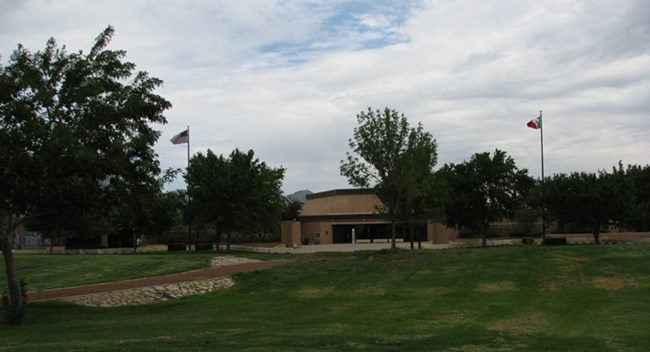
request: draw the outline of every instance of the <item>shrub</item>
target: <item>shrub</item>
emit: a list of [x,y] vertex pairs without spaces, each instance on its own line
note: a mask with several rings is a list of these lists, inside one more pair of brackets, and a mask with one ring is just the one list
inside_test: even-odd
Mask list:
[[519,238],[533,238],[540,237],[541,233],[539,232],[532,232],[528,233],[519,231],[515,231],[511,233],[510,232],[510,237]]
[[214,249],[213,244],[211,243],[196,243],[195,246],[195,250],[198,251],[210,251]]
[[185,251],[186,249],[186,244],[182,243],[171,243],[169,244],[168,245],[168,250],[169,252],[178,251]]
[[606,244],[617,244],[621,243],[621,241],[617,239],[606,239],[601,241],[603,242],[601,243]]
[[[458,234],[458,238],[473,239],[482,238],[480,234],[475,232],[462,232]],[[495,238],[499,237],[499,234],[494,232],[489,232],[486,236],[486,238]],[[407,241],[406,237],[404,241]]]
[[525,237],[527,238],[522,238],[521,240],[523,244],[534,244],[534,240],[536,239],[529,237]]
[[567,239],[564,237],[549,237],[545,238],[542,244],[545,245],[566,245],[567,243]]

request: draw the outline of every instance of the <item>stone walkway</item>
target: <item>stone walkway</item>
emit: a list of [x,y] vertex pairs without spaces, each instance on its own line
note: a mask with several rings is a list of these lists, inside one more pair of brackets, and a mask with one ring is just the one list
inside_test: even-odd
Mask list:
[[112,307],[150,303],[172,299],[190,295],[208,293],[220,289],[231,287],[234,283],[230,277],[223,277],[212,279],[191,281],[161,285],[98,293],[85,295],[66,297],[60,298],[60,300],[82,305],[101,307]]
[[196,294],[201,294],[231,287],[235,283],[229,276],[239,272],[262,269],[289,262],[284,260],[270,261],[260,261],[252,259],[230,256],[214,257],[211,263],[211,268],[183,273],[150,278],[122,281],[110,283],[33,292],[28,293],[28,301],[50,300],[55,299],[83,305],[102,307],[114,307],[128,305],[151,303]]

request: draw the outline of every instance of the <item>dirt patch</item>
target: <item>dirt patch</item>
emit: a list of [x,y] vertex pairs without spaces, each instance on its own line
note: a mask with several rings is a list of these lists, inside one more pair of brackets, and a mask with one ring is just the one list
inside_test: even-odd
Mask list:
[[387,293],[387,289],[386,288],[376,287],[366,287],[364,288],[355,290],[352,295],[357,297],[361,296],[365,297],[374,296],[382,296],[386,294]]
[[430,296],[435,296],[447,294],[453,291],[452,290],[452,289],[448,287],[443,287],[438,287],[416,288],[408,288],[404,289],[405,292],[410,293],[415,295]]
[[600,289],[611,291],[615,291],[623,289],[644,287],[649,285],[640,281],[639,279],[622,277],[608,277],[603,276],[595,278],[592,282],[593,286]]
[[136,339],[132,339],[118,340],[114,342],[117,344],[131,344],[135,343],[152,342],[169,341],[174,339],[174,337],[172,336],[166,335],[164,336],[157,336],[148,338]]
[[561,287],[559,283],[555,282],[549,282],[543,284],[540,289],[541,292],[557,292],[561,290]]
[[518,334],[528,334],[538,332],[544,329],[548,325],[544,316],[539,313],[530,312],[508,319],[498,321],[488,324],[487,327],[489,330],[493,330]]
[[505,344],[500,347],[488,347],[484,345],[473,345],[463,345],[458,347],[454,347],[446,349],[445,351],[452,352],[502,352],[519,351],[528,348],[528,345],[522,344],[511,344],[509,345]]
[[589,258],[585,256],[575,256],[574,259],[575,262],[579,264],[583,264],[589,261]]
[[297,263],[303,263],[326,262],[337,262],[350,261],[354,261],[358,259],[356,256],[334,256],[314,255],[310,255],[296,260]]
[[449,266],[451,267],[444,268],[443,274],[450,276],[454,276],[462,274],[462,272],[460,268],[456,266]]
[[471,319],[476,319],[472,316],[468,316],[465,312],[448,312],[431,319],[437,324],[450,325],[465,322]]
[[323,288],[307,288],[299,290],[296,292],[296,296],[301,297],[311,298],[322,297],[327,295],[331,293],[334,289],[334,287],[327,287]]
[[497,282],[494,282],[481,284],[478,286],[477,291],[484,292],[497,292],[514,291],[518,290],[518,289],[515,283],[510,281],[501,281]]
[[296,291],[296,296],[303,298],[315,298],[328,296],[333,295],[340,297],[377,297],[385,295],[387,292],[387,288],[375,287],[366,287],[357,289],[348,293],[347,291],[335,291],[335,287],[325,287],[321,288],[306,288]]

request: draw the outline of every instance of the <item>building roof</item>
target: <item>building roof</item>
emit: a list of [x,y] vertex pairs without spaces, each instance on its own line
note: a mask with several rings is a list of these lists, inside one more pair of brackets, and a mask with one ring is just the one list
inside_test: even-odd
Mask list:
[[320,192],[308,194],[305,199],[312,199],[319,198],[328,197],[336,195],[359,195],[374,194],[374,191],[371,189],[362,188],[358,189],[338,189]]
[[383,204],[371,189],[339,189],[309,195],[301,211],[301,218],[310,217],[321,217],[334,216],[338,217],[345,216],[350,216],[355,217],[360,216],[378,214],[378,208],[383,207]]

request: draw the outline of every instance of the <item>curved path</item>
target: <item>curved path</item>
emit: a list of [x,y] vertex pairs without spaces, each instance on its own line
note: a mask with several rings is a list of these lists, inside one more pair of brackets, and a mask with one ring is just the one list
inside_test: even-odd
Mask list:
[[270,267],[288,263],[290,260],[275,260],[271,261],[265,261],[245,263],[221,267],[205,269],[161,276],[99,284],[72,287],[32,292],[28,292],[28,300],[33,301],[53,299],[75,296],[137,288],[166,284],[184,281],[190,281],[229,276],[241,272],[270,268]]

